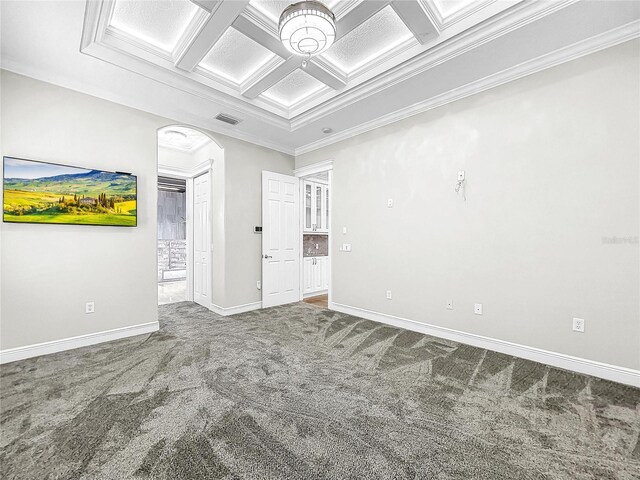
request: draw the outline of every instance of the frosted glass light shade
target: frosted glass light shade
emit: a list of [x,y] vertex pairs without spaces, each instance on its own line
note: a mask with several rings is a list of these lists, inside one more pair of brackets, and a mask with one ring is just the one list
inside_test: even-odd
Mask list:
[[288,50],[296,55],[311,56],[319,54],[325,51],[333,44],[336,35],[335,20],[333,13],[321,3],[316,1],[303,1],[289,6],[281,14],[279,25],[279,33],[281,41]]

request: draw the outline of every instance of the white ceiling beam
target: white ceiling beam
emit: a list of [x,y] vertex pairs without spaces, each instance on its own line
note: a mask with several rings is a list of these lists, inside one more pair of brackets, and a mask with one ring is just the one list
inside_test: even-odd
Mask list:
[[396,0],[391,5],[396,13],[409,29],[417,40],[422,44],[434,39],[440,34],[435,22],[434,22],[425,11],[417,0]]
[[207,11],[207,12],[211,13],[219,2],[223,0],[191,0],[191,2]]
[[263,27],[257,24],[245,15],[239,15],[232,24],[234,28],[256,42],[262,45],[277,55],[286,59],[290,57],[291,53],[285,48],[280,39],[272,34]]
[[321,82],[337,91],[346,85],[346,81],[330,71],[318,62],[317,62],[312,59],[304,69],[304,71]]
[[360,3],[341,18],[336,21],[336,41],[356,28],[361,24],[377,13],[388,5],[390,1],[378,0],[367,0]]
[[242,95],[249,98],[255,98],[263,92],[271,87],[301,66],[302,58],[295,56],[291,56],[287,60],[271,71],[262,77],[242,92]]
[[175,65],[182,70],[191,71],[199,64],[209,51],[243,10],[249,2],[248,0],[236,0],[228,1],[218,2],[217,7],[202,26],[191,43],[180,56]]
[[[249,98],[254,98],[263,91],[255,92],[260,88],[265,86],[264,91],[292,72],[289,67],[294,64],[301,65],[303,58],[294,56],[287,50],[279,39],[260,25],[253,21],[251,17],[246,15],[239,15],[233,23],[233,27],[245,35],[284,59],[288,62],[286,66],[281,66],[279,73],[284,76],[277,78],[272,71],[263,77],[242,93]],[[342,88],[347,84],[344,80],[323,66],[310,61],[305,69],[307,73],[328,86],[337,90]]]

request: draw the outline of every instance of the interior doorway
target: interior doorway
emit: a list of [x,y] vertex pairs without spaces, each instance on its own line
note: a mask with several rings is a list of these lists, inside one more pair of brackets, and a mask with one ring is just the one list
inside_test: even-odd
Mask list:
[[159,176],[158,183],[157,217],[158,273],[158,301],[159,305],[178,302],[187,301],[187,241],[186,180]]
[[209,135],[197,129],[182,125],[170,125],[157,130],[158,154],[158,303],[163,304],[184,301],[194,301],[210,309],[212,305],[212,193],[213,164],[218,161],[222,166],[224,159],[224,149]]
[[331,243],[332,233],[332,195],[333,161],[328,161],[295,170],[295,174],[300,180],[301,211],[300,216],[300,255],[301,259],[300,278],[301,289],[300,299],[309,304],[323,308],[331,308],[331,275],[332,253]]

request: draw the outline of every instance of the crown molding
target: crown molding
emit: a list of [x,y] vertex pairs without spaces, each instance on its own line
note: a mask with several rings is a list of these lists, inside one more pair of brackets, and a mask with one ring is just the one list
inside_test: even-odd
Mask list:
[[100,89],[89,89],[75,78],[64,75],[51,75],[51,71],[46,71],[40,67],[31,65],[27,66],[7,56],[3,56],[0,68],[17,74],[25,76],[47,83],[95,97],[134,109],[171,119],[178,124],[188,126],[193,126],[210,132],[217,133],[249,143],[290,155],[294,155],[294,149],[290,146],[271,141],[243,132],[231,129],[234,127],[225,127],[216,125],[212,115],[211,121],[204,121],[200,118],[185,114],[182,110],[178,113],[170,106],[166,106],[172,111],[160,111],[156,108],[142,108],[138,106],[132,106],[125,96],[104,91]]
[[323,161],[295,169],[294,172],[294,176],[298,177],[302,177],[319,173],[324,172],[329,170],[333,170],[333,165],[334,159]]
[[[173,59],[184,50],[205,16],[201,15],[194,19],[174,50],[169,54],[160,52],[109,27],[109,20],[113,5],[113,0],[87,2],[83,28],[81,52],[173,87],[217,103],[245,117],[252,116],[273,126],[288,131],[294,131],[330,113],[383,90],[391,85],[388,74],[405,65],[411,64],[412,57],[420,52],[422,47],[427,54],[429,46],[416,45],[416,40],[404,42],[378,58],[373,59],[348,76],[326,59],[314,59],[315,63],[341,80],[345,79],[345,88],[336,90],[322,90],[308,96],[294,105],[284,105],[260,95],[252,99],[244,97],[241,92],[244,85],[253,82],[281,60],[277,58],[270,62],[240,85],[200,68],[190,72],[176,70]],[[271,18],[249,4],[238,18],[242,18],[270,36],[277,37],[277,27]],[[488,18],[506,9],[505,4],[494,0],[485,0],[470,9],[466,8],[461,11],[461,24],[472,22],[477,13],[484,12],[481,17]],[[335,12],[338,19],[342,18],[363,2],[361,0],[348,0],[336,7]],[[572,0],[562,0],[558,2],[536,2],[524,0],[524,4],[534,11],[548,5],[564,5]],[[404,63],[385,71],[383,66],[391,61]],[[467,26],[457,24],[454,30],[444,34],[451,36]],[[400,77],[407,76],[404,66],[400,72]],[[504,0],[510,5],[521,0]],[[558,8],[546,8],[550,13]],[[425,9],[425,0],[420,0]],[[488,24],[486,19],[480,26]],[[510,22],[514,15],[508,15]],[[447,42],[446,37],[439,40]],[[278,51],[271,49],[278,56]],[[509,13],[515,9],[508,8]]]
[[321,119],[331,113],[349,106],[359,101],[379,93],[393,85],[397,84],[473,49],[543,17],[575,3],[578,0],[563,0],[555,2],[534,2],[528,1],[504,12],[456,36],[450,40],[440,44],[361,84],[352,88],[301,114],[291,120],[291,131],[295,131]]
[[212,168],[213,164],[213,160],[205,160],[191,169],[176,167],[162,164],[158,163],[158,174],[172,177],[189,178],[193,178],[207,172]]
[[640,38],[640,21],[636,21],[533,59],[470,83],[466,85],[414,104],[381,117],[295,149],[295,156],[302,155],[375,129],[459,100],[541,71],[617,45],[636,38]]

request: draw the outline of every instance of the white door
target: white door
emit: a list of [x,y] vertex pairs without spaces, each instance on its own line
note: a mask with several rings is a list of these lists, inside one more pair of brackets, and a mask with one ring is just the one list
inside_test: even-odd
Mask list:
[[295,177],[264,171],[262,171],[262,225],[263,229],[262,238],[262,308],[300,301],[300,216],[299,179]]
[[209,216],[210,190],[209,173],[194,178],[193,211],[194,253],[193,286],[194,302],[209,308],[211,303],[210,298],[210,280],[211,276],[210,265],[210,225]]

